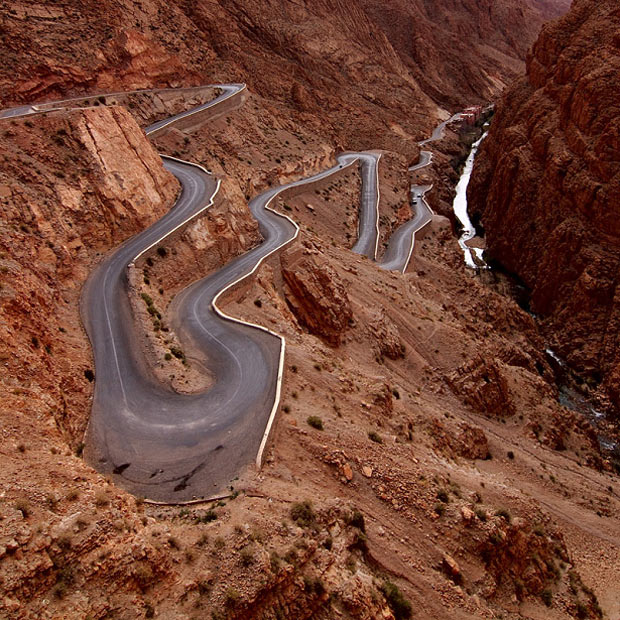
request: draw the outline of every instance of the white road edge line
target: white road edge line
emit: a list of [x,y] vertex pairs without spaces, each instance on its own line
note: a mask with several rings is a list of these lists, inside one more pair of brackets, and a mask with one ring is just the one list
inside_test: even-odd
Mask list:
[[[218,101],[214,100],[189,112],[186,114],[181,113],[178,118],[171,119],[162,125],[149,131],[145,131],[145,135],[149,136],[158,132],[181,120],[184,120],[194,115],[214,107],[216,107],[223,103],[247,90],[247,85],[243,84],[238,90],[234,90]],[[219,87],[229,88],[234,85],[220,85]]]
[[[226,286],[217,293],[212,302],[212,309],[223,319],[260,330],[279,338],[281,342],[280,355],[274,402],[256,458],[256,465],[260,469],[262,465],[263,455],[281,399],[286,343],[285,337],[263,326],[230,316],[221,310],[217,305],[219,298],[237,284],[250,277],[256,272],[265,260],[298,238],[301,229],[297,223],[287,215],[278,212],[269,206],[278,195],[290,187],[284,186],[274,194],[266,204],[264,208],[289,221],[295,227],[295,234],[290,238],[259,259],[250,271]],[[135,262],[157,245],[193,220],[197,218],[213,205],[221,186],[221,179],[218,179],[215,190],[212,194],[208,203],[201,209],[187,218],[136,255],[127,266],[128,269],[134,266]],[[232,92],[216,103],[198,109],[174,119],[150,131],[145,131],[147,136],[154,134],[175,123],[223,103],[247,90],[247,85],[243,84],[239,89]],[[379,162],[383,154],[379,153],[374,160],[376,180],[375,227],[377,233],[373,258],[376,262],[380,234],[379,221],[380,186],[379,181]],[[212,176],[206,168],[198,164],[160,153],[160,157],[195,167]],[[358,162],[358,157],[354,161],[326,176],[327,178]],[[31,108],[41,113],[53,111],[60,108],[41,110],[35,106]],[[209,85],[209,87],[229,87],[233,85]],[[415,230],[412,236],[414,242]],[[413,242],[409,256],[413,249]]]
[[[140,259],[145,254],[151,250],[165,239],[194,219],[200,216],[209,208],[213,206],[215,198],[221,186],[221,180],[218,178],[215,190],[212,194],[208,204],[207,204],[201,209],[184,220],[171,230],[138,253],[128,265],[128,268],[134,266],[136,261]],[[198,168],[209,176],[214,176],[206,168],[198,164],[159,153],[162,159],[168,159],[176,161],[180,163]]]
[[[280,339],[281,344],[274,402],[259,448],[255,461],[258,468],[262,467],[263,456],[281,400],[286,344],[285,337],[263,326],[228,315],[217,306],[218,299],[236,285],[254,274],[265,260],[295,240],[299,235],[301,229],[295,221],[288,216],[277,211],[269,206],[280,194],[290,188],[285,185],[276,192],[266,204],[264,208],[272,212],[276,215],[289,221],[295,228],[295,234],[290,238],[257,261],[252,270],[227,285],[218,292],[212,302],[212,308],[220,317],[226,320],[263,331]],[[199,211],[189,217],[136,255],[128,266],[128,268],[134,265],[137,260],[179,229],[203,213],[214,204],[215,198],[221,186],[221,180],[218,179],[218,184],[208,204]],[[161,157],[199,168],[208,175],[212,176],[210,172],[203,166],[174,157],[160,154]],[[333,171],[331,176],[357,163],[357,159],[341,168]]]
[[376,182],[376,186],[377,190],[376,194],[377,198],[375,207],[376,215],[376,220],[375,224],[377,233],[373,260],[376,262],[377,260],[378,247],[380,235],[379,222],[379,210],[381,194],[380,195],[379,172],[379,163],[382,156],[381,152],[375,160]]

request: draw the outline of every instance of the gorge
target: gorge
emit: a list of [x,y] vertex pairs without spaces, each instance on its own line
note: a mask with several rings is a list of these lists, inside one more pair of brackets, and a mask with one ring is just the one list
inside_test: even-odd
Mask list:
[[[331,620],[616,618],[620,612],[620,488],[613,460],[562,381],[549,347],[566,363],[569,384],[614,414],[614,212],[618,9],[608,0],[525,0],[369,0],[160,2],[20,0],[0,6],[0,403],[0,618],[141,618],[233,620]],[[458,241],[454,196],[484,228],[492,269],[468,268]],[[483,120],[462,110],[490,103],[498,105],[488,136],[480,144]],[[510,295],[514,281],[527,288],[530,307]]]

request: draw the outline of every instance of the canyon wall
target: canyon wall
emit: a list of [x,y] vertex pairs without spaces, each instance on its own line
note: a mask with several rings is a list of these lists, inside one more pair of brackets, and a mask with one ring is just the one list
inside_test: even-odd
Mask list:
[[360,115],[358,126],[372,127],[378,119],[388,128],[397,123],[418,126],[421,139],[433,124],[439,106],[459,106],[496,95],[503,86],[522,71],[524,55],[544,20],[558,12],[567,0],[550,0],[542,9],[537,3],[514,0],[470,2],[416,0],[413,4],[395,0],[388,3],[372,0],[303,2],[218,0],[210,3],[165,2],[161,0],[102,2],[67,0],[50,4],[19,0],[0,12],[0,37],[4,51],[0,77],[0,106],[60,98],[64,95],[154,86],[194,85],[227,79],[247,82],[253,92],[274,98],[282,105],[310,115],[321,115],[324,126],[344,140],[351,137],[347,130],[353,109]]
[[180,190],[177,180],[164,169],[161,160],[132,117],[124,108],[112,107],[58,112],[4,122],[0,139],[0,213],[2,220],[0,231],[0,357],[7,375],[0,392],[14,422],[28,426],[38,414],[51,426],[35,441],[45,443],[59,439],[58,430],[65,441],[75,446],[79,441],[86,425],[92,388],[92,365],[90,347],[80,324],[78,301],[80,290],[94,264],[109,246],[118,244],[164,215]]
[[388,3],[371,0],[361,0],[365,9],[382,29],[416,79],[433,98],[448,106],[460,106],[493,97],[505,86],[523,73],[523,65],[527,52],[539,33],[543,20],[559,16],[568,9],[569,0],[552,0],[544,4],[532,1],[516,2],[509,0],[446,0],[442,2],[431,0],[393,0]]
[[557,22],[545,27],[527,62],[527,76],[515,84],[503,97],[488,137],[477,160],[469,192],[471,210],[480,217],[487,234],[490,255],[523,281],[531,292],[531,310],[543,317],[553,348],[577,370],[589,376],[595,384],[600,381],[615,405],[620,405],[620,315],[618,277],[620,265],[620,107],[620,8],[615,0],[575,0],[569,14]]

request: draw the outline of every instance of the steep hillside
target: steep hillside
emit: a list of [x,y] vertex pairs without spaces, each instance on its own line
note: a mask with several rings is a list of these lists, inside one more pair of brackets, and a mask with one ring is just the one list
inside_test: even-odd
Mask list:
[[478,159],[470,188],[471,205],[482,218],[492,256],[521,278],[531,292],[531,309],[544,317],[554,348],[569,364],[603,386],[617,408],[620,404],[620,351],[618,303],[618,273],[620,266],[620,145],[618,141],[620,106],[617,95],[620,90],[620,9],[615,1],[577,0],[567,17],[545,28],[528,61],[528,75],[508,91],[500,105],[491,132]]
[[543,20],[558,16],[567,10],[569,2],[565,0],[553,0],[543,4],[533,1],[523,2],[487,0],[479,1],[446,0],[442,2],[426,0],[379,2],[375,0],[360,0],[366,11],[383,30],[399,55],[426,92],[446,106],[456,106],[493,97],[507,84],[523,72],[523,64],[527,51],[538,35]]
[[[0,14],[0,34],[5,52],[0,70],[0,101],[3,105],[53,98],[76,92],[167,85],[190,85],[225,79],[247,81],[254,92],[271,96],[289,107],[322,116],[322,122],[347,138],[345,119],[353,105],[372,124],[380,118],[386,127],[395,122],[423,126],[437,112],[429,96],[442,105],[458,106],[495,95],[504,84],[522,70],[524,54],[548,13],[516,0],[469,2],[415,0],[412,4],[396,0],[390,2],[326,0],[299,3],[223,0],[207,3],[153,0],[137,3],[126,0],[96,2],[68,0],[51,4],[23,0],[8,3],[4,0]],[[553,0],[551,6],[561,6],[564,0]]]
[[[222,312],[269,328],[286,338],[281,400],[261,467],[245,467],[209,501],[164,506],[128,494],[122,485],[131,474],[126,462],[101,475],[84,459],[84,435],[98,374],[80,318],[80,292],[90,272],[113,248],[172,208],[179,186],[157,157],[157,152],[203,164],[222,183],[213,206],[157,244],[129,269],[127,285],[137,349],[158,384],[187,394],[212,384],[208,355],[185,346],[176,332],[174,302],[180,292],[257,245],[259,232],[247,203],[261,192],[327,169],[342,148],[382,149],[378,173],[380,248],[393,230],[412,216],[409,166],[419,158],[418,142],[447,112],[442,106],[488,96],[523,54],[538,13],[508,9],[514,3],[419,2],[420,33],[428,28],[427,69],[443,85],[432,92],[374,5],[358,2],[122,0],[2,3],[3,62],[0,67],[2,100],[15,103],[92,91],[233,80],[249,82],[249,92],[208,119],[200,114],[147,140],[139,127],[214,99],[217,88],[93,96],[56,111],[0,120],[0,519],[0,619],[331,620],[462,620],[498,618],[552,620],[616,618],[620,612],[620,503],[617,480],[587,421],[562,406],[537,322],[513,301],[467,271],[448,219],[437,215],[417,237],[406,273],[388,271],[351,250],[359,232],[361,173],[356,167],[270,205],[299,224],[299,237],[219,300]],[[428,200],[438,214],[447,212],[464,141],[456,125],[447,130],[422,178],[435,185]],[[476,69],[483,37],[494,40],[484,65],[495,76],[491,82]],[[471,49],[460,39],[477,40],[467,80],[460,80]],[[231,443],[214,449],[235,460]],[[191,472],[208,480],[209,465]]]

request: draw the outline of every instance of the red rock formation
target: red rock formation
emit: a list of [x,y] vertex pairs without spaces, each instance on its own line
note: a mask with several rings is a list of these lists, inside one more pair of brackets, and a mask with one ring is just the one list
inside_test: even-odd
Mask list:
[[351,140],[351,117],[355,110],[359,147],[378,146],[385,132],[373,131],[377,119],[417,127],[420,139],[435,123],[436,103],[460,106],[472,99],[486,99],[522,70],[524,56],[543,20],[543,14],[515,0],[472,2],[421,0],[415,2],[366,0],[327,0],[304,2],[219,0],[207,3],[153,0],[138,3],[127,1],[66,0],[60,3],[13,2],[10,10],[0,13],[0,41],[4,42],[0,79],[0,105],[51,99],[77,93],[234,80],[247,81],[252,91],[313,116],[320,116],[324,127]]
[[427,93],[448,105],[460,105],[492,96],[504,85],[521,75],[527,50],[534,41],[544,20],[560,15],[568,9],[569,0],[549,0],[542,6],[535,1],[515,2],[508,0],[442,0],[393,0],[388,3],[371,0],[360,0],[366,10],[384,30],[391,43]]
[[14,386],[28,386],[33,393],[27,411],[37,411],[40,406],[52,415],[69,441],[80,437],[86,423],[91,385],[83,372],[93,364],[80,326],[77,296],[98,253],[136,233],[163,215],[172,203],[178,190],[177,180],[165,170],[157,153],[129,113],[122,108],[109,107],[55,113],[16,120],[5,128],[0,139],[0,216],[5,224],[0,235],[0,294],[2,301],[0,312],[0,358],[7,361],[6,370],[11,379],[3,389],[3,396]]
[[602,378],[615,404],[620,405],[620,354],[618,288],[620,259],[620,105],[617,97],[620,90],[620,10],[615,0],[576,0],[569,15],[544,29],[529,58],[527,77],[515,84],[502,99],[489,137],[478,158],[469,192],[471,209],[481,217],[488,236],[489,253],[522,279],[531,291],[531,309],[544,316],[553,336],[554,347],[574,368],[597,379]]
[[285,284],[286,300],[299,321],[312,333],[320,337],[330,344],[338,346],[353,317],[350,302],[343,283],[337,275],[317,253],[298,248],[284,253],[282,259],[282,273]]

